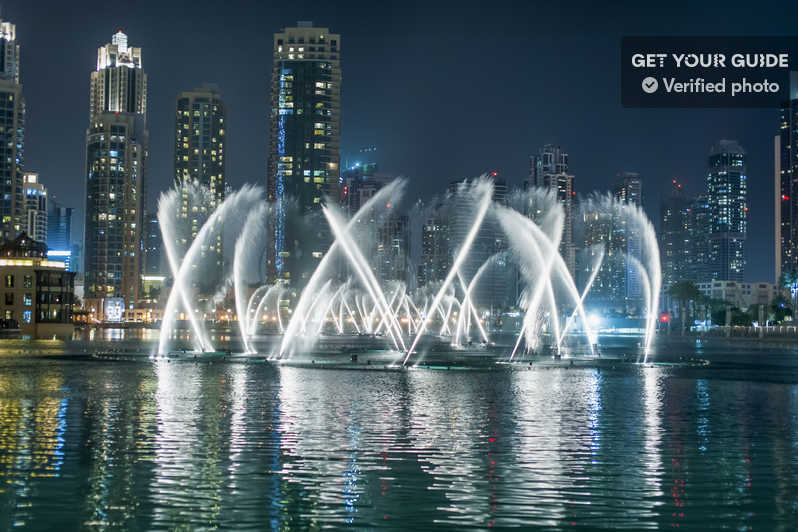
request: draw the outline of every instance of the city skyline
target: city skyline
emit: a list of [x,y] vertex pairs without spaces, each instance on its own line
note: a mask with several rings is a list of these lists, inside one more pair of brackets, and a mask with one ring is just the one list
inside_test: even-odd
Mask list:
[[[646,179],[646,208],[652,219],[657,219],[658,199],[674,176],[681,180],[690,195],[698,192],[705,177],[705,162],[710,146],[720,138],[733,138],[747,147],[750,177],[764,186],[751,188],[751,233],[772,232],[773,137],[778,127],[778,109],[666,110],[621,109],[618,99],[616,53],[623,25],[610,20],[613,10],[599,13],[588,6],[566,10],[536,7],[537,25],[526,30],[498,25],[510,9],[499,5],[482,17],[473,4],[455,15],[454,29],[446,30],[455,44],[436,51],[429,60],[410,62],[431,43],[435,27],[448,14],[441,8],[428,8],[420,20],[411,8],[412,25],[403,33],[403,14],[394,13],[382,37],[366,21],[383,21],[391,9],[360,8],[353,3],[336,10],[324,6],[274,11],[237,5],[223,16],[224,27],[241,28],[209,52],[211,45],[170,32],[179,9],[155,4],[114,12],[91,12],[90,5],[68,10],[53,3],[49,11],[54,19],[60,13],[83,31],[77,40],[49,18],[40,19],[25,4],[10,4],[2,14],[17,25],[17,41],[22,44],[23,79],[30,118],[26,130],[26,170],[39,171],[42,180],[62,202],[75,207],[78,224],[82,221],[83,196],[73,188],[82,173],[81,148],[74,153],[75,121],[69,117],[80,110],[85,124],[85,75],[72,70],[78,57],[85,66],[86,54],[121,27],[139,47],[165,51],[147,56],[146,69],[150,76],[151,187],[148,200],[151,208],[158,193],[168,187],[173,147],[170,122],[177,92],[204,82],[216,82],[227,97],[231,137],[228,156],[230,183],[235,187],[245,182],[264,183],[271,34],[300,20],[310,20],[346,37],[348,53],[343,66],[342,160],[347,160],[361,145],[377,145],[381,168],[408,176],[416,194],[425,198],[446,187],[446,183],[496,168],[512,187],[520,184],[526,175],[528,156],[548,141],[568,147],[574,159],[572,171],[578,178],[577,192],[609,189],[618,171],[637,171]],[[501,84],[479,76],[464,84],[462,73],[449,80],[445,63],[459,64],[466,53],[477,64],[486,65],[497,44],[467,37],[479,26],[489,35],[507,32],[507,47],[529,52],[530,68],[501,70]],[[596,86],[585,102],[570,88],[571,74],[565,71],[559,95],[539,85],[522,83],[550,71],[554,60],[573,61],[580,45],[595,37],[597,64],[575,63],[582,75],[592,75]],[[633,22],[648,32],[665,32],[668,21],[681,16],[679,31],[703,27],[712,14],[708,8],[696,8],[688,13],[665,13],[655,22],[648,8],[615,8],[626,24]],[[607,23],[600,35],[588,31],[573,43],[547,32],[542,21],[556,19],[566,13],[585,18],[595,16]],[[773,277],[773,239],[755,239],[749,247],[748,280],[766,280]],[[53,111],[53,102],[41,96],[53,76],[63,85],[62,98],[75,103]],[[487,84],[499,102],[511,95],[519,104],[515,113],[496,112],[484,91]],[[779,33],[778,23],[756,17],[746,17],[747,32]],[[218,79],[212,79],[193,65],[213,61]],[[738,33],[734,22],[718,22],[717,32]],[[65,59],[43,68],[45,52]],[[419,113],[409,113],[423,92],[426,97]],[[448,81],[458,81],[457,90],[443,98]],[[195,16],[207,19],[208,5],[199,4]],[[468,120],[458,109],[471,100]],[[233,61],[224,62],[225,51],[234,50]],[[403,91],[396,90],[399,80],[408,82]],[[545,38],[552,42],[545,47],[535,46]],[[377,74],[385,81],[376,86],[373,81]]]

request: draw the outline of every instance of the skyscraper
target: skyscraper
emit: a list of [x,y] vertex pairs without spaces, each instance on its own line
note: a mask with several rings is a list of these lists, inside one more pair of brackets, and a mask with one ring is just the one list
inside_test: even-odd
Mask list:
[[560,252],[570,272],[574,274],[576,268],[575,263],[575,251],[573,235],[574,217],[574,205],[576,193],[574,189],[574,175],[568,172],[568,155],[558,146],[547,144],[540,148],[536,155],[530,156],[530,169],[528,178],[524,181],[524,190],[533,186],[551,189],[556,192],[557,198],[563,207],[565,216],[562,239],[560,245]]
[[47,190],[45,186],[39,182],[39,174],[34,172],[25,172],[23,176],[23,190],[25,214],[25,230],[30,238],[40,242],[46,243],[47,239],[48,223]]
[[14,24],[0,20],[0,205],[0,241],[13,239],[23,229],[26,222],[22,188],[24,160],[24,135],[26,110],[20,78],[20,47],[16,40],[16,29]]
[[673,178],[669,194],[662,200],[660,208],[660,229],[659,240],[662,269],[662,287],[665,292],[675,283],[689,279],[690,249],[689,223],[690,211],[690,202],[685,194],[681,183]]
[[[209,192],[209,201],[202,200],[195,204],[190,204],[197,199],[184,192],[182,198],[182,207],[178,220],[179,240],[178,249],[183,242],[189,245],[217,206],[223,202],[225,194],[225,140],[226,136],[225,107],[218,88],[212,85],[206,85],[195,90],[184,92],[178,96],[176,108],[174,177],[175,185],[198,184]],[[207,247],[201,249],[198,265],[192,265],[195,269],[200,268],[203,274],[195,277],[199,280],[198,288],[201,295],[212,295],[222,280],[223,272],[223,251],[221,226],[214,230]]]
[[56,201],[54,197],[50,196],[47,202],[47,237],[46,241],[48,248],[48,256],[57,257],[57,260],[65,261],[68,271],[77,272],[79,267],[77,252],[79,245],[73,249],[72,237],[71,232],[73,209],[62,205]]
[[444,280],[452,264],[450,220],[451,210],[444,204],[435,205],[428,214],[419,200],[417,211],[423,215],[420,237],[421,242],[419,262],[417,266],[417,282],[419,286],[424,286],[430,283],[439,282]]
[[627,228],[626,220],[616,212],[599,210],[582,211],[584,230],[584,256],[580,262],[580,285],[585,286],[596,260],[601,256],[602,261],[587,298],[590,307],[609,315],[625,315],[628,309],[627,300],[626,277],[628,257],[626,244]]
[[[448,263],[453,264],[456,256],[472,228],[479,198],[470,193],[470,184],[466,181],[457,181],[450,183],[448,190],[451,196],[448,220],[449,225],[448,232],[450,257]],[[482,223],[472,243],[471,249],[464,259],[459,270],[465,283],[470,283],[482,265],[490,258],[496,254],[507,250],[507,243],[500,223],[488,216]],[[498,310],[512,304],[513,295],[508,280],[509,275],[504,269],[506,262],[500,258],[488,266],[472,293],[473,302],[478,308]],[[507,183],[494,171],[488,174],[493,184],[493,201],[498,204],[507,204]]]
[[146,99],[147,76],[143,71],[141,49],[128,46],[126,35],[121,30],[112,37],[112,42],[99,48],[96,69],[91,75],[89,126],[87,130],[87,198],[85,218],[85,298],[95,308],[104,308],[104,298],[123,298],[125,308],[133,308],[138,295],[140,285],[144,199],[146,195],[145,166],[147,158],[148,134],[146,127]]
[[709,240],[708,273],[710,278],[698,281],[716,280],[743,281],[745,266],[744,244],[747,234],[748,207],[747,202],[747,180],[744,149],[735,141],[721,140],[711,148],[708,161],[707,186],[707,201],[709,212]]
[[[584,246],[579,267],[579,282],[583,287],[587,283],[595,263],[601,255],[603,258],[590,291],[587,297],[591,307],[610,315],[638,315],[643,309],[643,285],[634,260],[642,260],[642,235],[639,228],[623,213],[623,209],[585,209],[582,213]],[[642,200],[642,181],[639,174],[632,172],[619,172],[612,187],[612,198],[618,202],[640,207]]]
[[375,255],[375,269],[376,278],[383,284],[389,281],[398,281],[407,282],[408,278],[409,254],[409,219],[407,215],[394,212],[389,212],[384,218],[378,228]]
[[140,47],[129,47],[126,34],[119,29],[110,42],[98,49],[97,69],[90,75],[90,122],[94,122],[103,113],[130,113],[146,115],[147,105],[147,77],[142,68],[142,53]]
[[48,202],[48,220],[47,243],[48,249],[63,250],[69,250],[71,246],[71,232],[73,209],[64,206],[51,197]]
[[798,91],[791,95],[792,99],[781,107],[779,134],[775,138],[775,221],[776,225],[775,260],[775,278],[778,283],[781,272],[789,274],[798,274]]
[[159,221],[157,216],[150,215],[146,217],[145,222],[144,249],[144,263],[142,269],[144,275],[160,275],[165,272],[162,271],[163,263],[163,244]]
[[[625,286],[627,302],[634,304],[640,301],[643,295],[639,269],[635,265],[632,258],[642,261],[642,235],[639,227],[631,227],[627,225],[624,236],[625,250],[627,257],[625,264]],[[617,175],[615,184],[613,188],[613,195],[616,200],[638,207],[642,207],[642,180],[639,174],[634,172],[621,172]]]
[[696,283],[703,283],[712,279],[709,259],[710,255],[710,242],[708,236],[710,232],[711,220],[707,194],[700,194],[690,201],[687,218],[688,224],[688,235],[689,241],[688,252],[687,279]]
[[328,28],[316,27],[310,22],[299,22],[296,26],[275,34],[271,94],[271,131],[267,178],[267,193],[269,199],[277,202],[275,221],[271,230],[273,241],[267,257],[269,277],[301,286],[328,249],[331,238],[325,223],[313,223],[313,230],[299,234],[298,225],[290,222],[287,200],[295,201],[299,216],[318,214],[327,197],[337,202],[340,154],[340,110],[341,76],[340,60],[341,42],[340,35],[331,33]]
[[524,183],[525,190],[533,186],[541,187],[545,186],[544,181],[545,174],[563,174],[568,172],[568,154],[563,151],[560,147],[551,144],[547,144],[538,150],[538,153],[529,157],[530,161],[530,169],[529,174]]

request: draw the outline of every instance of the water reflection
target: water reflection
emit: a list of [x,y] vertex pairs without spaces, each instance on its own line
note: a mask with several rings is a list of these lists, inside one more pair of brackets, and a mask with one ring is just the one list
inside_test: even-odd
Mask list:
[[794,529],[797,507],[798,375],[771,377],[716,370],[630,366],[616,370],[544,369],[492,372],[412,371],[391,373],[317,370],[241,364],[117,363],[7,358],[0,359],[0,528],[22,525],[34,528],[224,528],[279,529],[329,527],[479,528],[513,526],[593,526],[634,528],[714,527]]
[[23,372],[3,372],[0,376],[0,488],[0,500],[5,503],[2,507],[12,509],[9,521],[18,526],[29,524],[33,516],[32,501],[37,485],[46,480],[58,477],[63,466],[65,418],[67,402],[59,393],[63,378],[57,370],[49,370],[35,379]]

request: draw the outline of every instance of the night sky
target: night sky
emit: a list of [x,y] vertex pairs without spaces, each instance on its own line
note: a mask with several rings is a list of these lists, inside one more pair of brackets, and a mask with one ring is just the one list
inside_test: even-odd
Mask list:
[[40,172],[42,181],[61,202],[77,208],[76,222],[81,232],[85,191],[85,130],[88,122],[89,74],[96,67],[96,52],[120,28],[128,34],[129,45],[143,47],[143,66],[149,77],[150,205],[170,183],[172,171],[174,108],[177,93],[210,81],[221,87],[228,113],[227,173],[230,184],[265,183],[268,132],[267,115],[273,32],[307,19],[342,35],[342,161],[354,161],[359,147],[377,145],[377,161],[383,170],[409,177],[411,195],[426,197],[443,190],[448,182],[496,169],[510,184],[519,184],[528,171],[528,156],[544,143],[553,142],[567,149],[579,194],[610,187],[618,171],[637,171],[643,175],[646,208],[654,220],[658,217],[660,196],[673,176],[685,181],[689,193],[702,192],[707,153],[712,143],[721,138],[737,139],[747,149],[750,196],[747,280],[773,280],[773,139],[778,127],[777,109],[623,109],[620,104],[619,40],[626,35],[794,35],[798,6],[795,2],[703,2],[627,2],[604,7],[588,2],[480,2],[360,2],[76,2],[24,0],[2,3],[2,19],[15,23],[22,50],[22,78],[28,111],[25,145],[26,169]]

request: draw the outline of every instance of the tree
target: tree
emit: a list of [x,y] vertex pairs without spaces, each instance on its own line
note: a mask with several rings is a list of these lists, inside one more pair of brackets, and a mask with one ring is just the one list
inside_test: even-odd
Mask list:
[[769,313],[774,323],[780,323],[784,321],[787,316],[792,316],[792,311],[789,305],[789,300],[779,293],[771,302],[769,306]]
[[753,317],[750,313],[746,312],[736,306],[731,309],[731,317],[730,321],[732,326],[743,326],[747,327],[752,325],[753,321]]
[[681,328],[681,335],[684,335],[687,323],[686,312],[687,307],[690,301],[696,301],[703,296],[699,289],[690,281],[679,281],[670,287],[668,294],[677,301],[679,309],[679,316]]
[[793,303],[792,307],[795,308],[795,298],[798,297],[798,270],[792,270],[790,271],[782,271],[777,283],[780,288],[789,291]]

